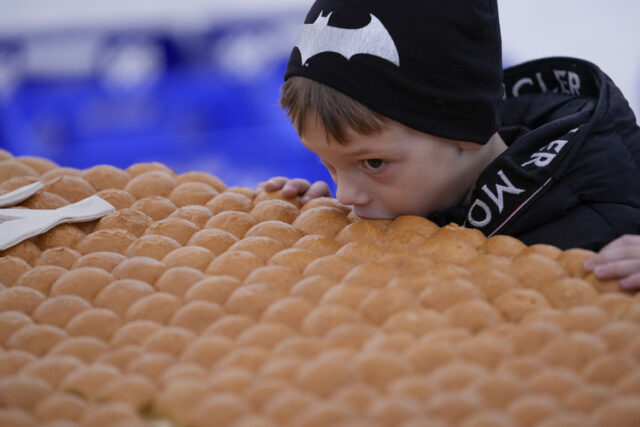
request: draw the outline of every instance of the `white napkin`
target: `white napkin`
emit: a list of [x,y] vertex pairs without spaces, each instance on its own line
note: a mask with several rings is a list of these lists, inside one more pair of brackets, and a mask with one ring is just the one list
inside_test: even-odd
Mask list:
[[38,181],[31,184],[24,186],[4,195],[0,195],[0,207],[11,206],[19,203],[25,200],[30,197],[43,187],[43,184]]
[[41,234],[62,223],[93,221],[115,211],[114,207],[106,201],[99,197],[94,195],[73,204],[52,210],[23,209],[19,208],[11,209],[0,209],[0,250],[4,250],[31,237]]

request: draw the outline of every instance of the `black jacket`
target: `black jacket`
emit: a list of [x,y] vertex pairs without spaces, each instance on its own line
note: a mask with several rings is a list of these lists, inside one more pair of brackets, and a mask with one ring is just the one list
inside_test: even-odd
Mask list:
[[509,148],[487,167],[479,177],[469,205],[456,207],[433,215],[431,219],[442,225],[451,221],[482,230],[487,236],[505,234],[513,236],[528,244],[547,243],[565,249],[577,247],[598,251],[604,245],[623,234],[640,233],[640,132],[635,117],[623,95],[606,74],[589,62],[571,58],[547,58],[522,64],[505,70],[504,75],[506,97],[501,107],[501,135]]

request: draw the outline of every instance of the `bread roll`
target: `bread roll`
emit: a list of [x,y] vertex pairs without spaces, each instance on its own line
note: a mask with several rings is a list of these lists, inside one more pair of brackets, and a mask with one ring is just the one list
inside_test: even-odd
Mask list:
[[320,234],[329,237],[333,237],[344,227],[349,223],[345,213],[339,209],[325,206],[315,208],[306,210],[299,215],[292,224],[296,228],[300,230],[305,234]]
[[53,325],[63,329],[69,321],[78,314],[92,307],[90,303],[81,297],[74,295],[60,295],[55,297],[47,299],[38,305],[31,315],[32,319],[38,323]]
[[192,205],[204,205],[218,194],[218,191],[206,183],[198,182],[186,182],[177,185],[169,194],[168,197],[176,206],[180,207]]
[[208,266],[214,257],[214,254],[206,248],[199,246],[183,246],[185,247],[175,249],[163,258],[163,262],[168,268],[175,267],[190,267],[202,271]]
[[70,336],[93,336],[106,342],[110,340],[114,333],[118,330],[122,323],[120,318],[112,311],[108,309],[96,308],[91,308],[78,314],[68,322],[65,328]]
[[297,218],[300,212],[295,204],[279,199],[272,199],[256,202],[255,207],[249,212],[258,222],[262,222],[272,220],[281,221],[290,224]]
[[126,256],[131,258],[136,257],[146,257],[158,260],[162,260],[167,254],[180,247],[180,244],[174,239],[168,236],[151,234],[139,238],[129,246],[125,252]]
[[120,279],[112,282],[98,293],[93,301],[96,307],[108,309],[117,314],[120,318],[124,318],[129,307],[139,299],[154,292],[154,288],[149,284],[139,280],[133,279]]
[[170,322],[171,325],[192,331],[197,334],[203,331],[215,321],[223,316],[224,312],[220,305],[212,302],[200,300],[195,300],[186,304],[175,313]]
[[86,181],[97,191],[101,191],[107,189],[123,189],[129,181],[130,179],[129,175],[124,171],[118,168],[108,165],[97,165],[83,171],[81,176]]
[[208,185],[220,193],[226,190],[226,186],[222,180],[217,177],[205,172],[195,171],[181,173],[176,179],[181,184],[189,182],[197,182],[204,183]]
[[211,228],[220,229],[229,232],[241,240],[245,235],[257,222],[251,215],[245,212],[235,211],[225,211],[215,215],[205,224],[205,228]]
[[72,266],[72,269],[83,267],[93,267],[100,268],[108,272],[112,272],[118,265],[127,259],[124,255],[114,252],[94,252],[82,256],[75,261]]
[[153,223],[152,218],[142,212],[135,209],[128,208],[124,208],[101,218],[95,228],[96,231],[108,229],[122,229],[128,231],[136,237],[141,237],[146,229]]
[[213,214],[207,207],[199,205],[187,205],[189,206],[184,206],[177,209],[170,214],[171,217],[176,217],[188,220],[198,227],[200,229],[204,227],[206,223],[213,215]]
[[74,247],[79,253],[84,254],[95,252],[113,251],[119,253],[124,253],[127,249],[137,238],[131,233],[123,229],[115,228],[110,228],[96,231],[87,235],[81,240]]
[[[123,190],[119,189],[104,189],[95,194],[109,203],[117,210],[130,207],[135,204],[136,200],[131,194]],[[35,206],[31,208],[36,208]]]
[[214,214],[226,211],[237,211],[248,212],[252,210],[253,206],[252,200],[248,197],[242,194],[230,191],[226,191],[217,195],[206,203],[206,207]]
[[43,188],[44,191],[57,195],[72,203],[77,202],[91,196],[96,193],[96,190],[82,178],[79,176],[61,176],[46,182]]

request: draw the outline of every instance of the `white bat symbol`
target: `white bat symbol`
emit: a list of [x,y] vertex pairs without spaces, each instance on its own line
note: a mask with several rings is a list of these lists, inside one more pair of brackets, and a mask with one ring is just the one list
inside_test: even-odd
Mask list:
[[314,23],[304,25],[295,46],[300,51],[302,64],[305,64],[308,59],[323,52],[334,52],[343,56],[348,60],[356,54],[368,54],[377,56],[399,66],[399,56],[395,43],[386,29],[377,17],[370,13],[371,20],[365,27],[354,29],[347,29],[329,26],[328,23],[331,13],[323,18],[322,11]]

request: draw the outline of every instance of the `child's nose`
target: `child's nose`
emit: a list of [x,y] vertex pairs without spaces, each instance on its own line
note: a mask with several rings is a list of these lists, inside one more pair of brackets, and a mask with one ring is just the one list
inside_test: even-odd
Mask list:
[[369,198],[365,192],[358,188],[359,187],[348,182],[337,182],[336,197],[338,201],[345,205],[355,205],[353,206],[364,205],[369,202]]

